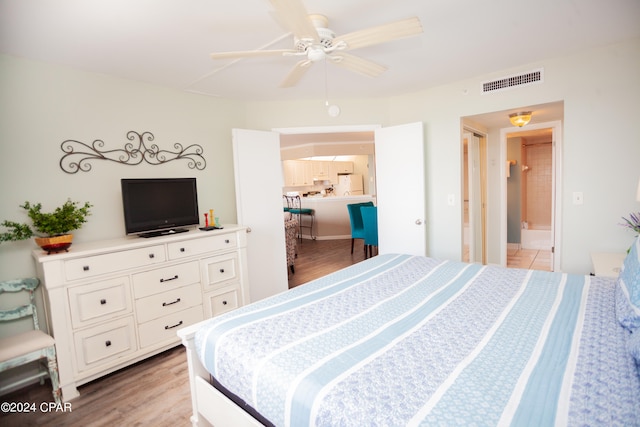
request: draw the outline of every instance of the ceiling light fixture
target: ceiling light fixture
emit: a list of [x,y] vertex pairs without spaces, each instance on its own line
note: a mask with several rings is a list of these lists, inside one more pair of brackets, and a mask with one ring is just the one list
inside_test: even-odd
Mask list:
[[532,115],[531,111],[526,111],[528,112],[524,112],[514,113],[509,115],[510,122],[515,126],[522,127],[527,124],[528,124],[531,119],[531,115]]

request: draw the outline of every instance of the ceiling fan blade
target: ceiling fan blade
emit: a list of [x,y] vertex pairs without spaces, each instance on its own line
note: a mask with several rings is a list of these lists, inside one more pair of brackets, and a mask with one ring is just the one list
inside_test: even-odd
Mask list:
[[381,65],[369,60],[364,59],[358,56],[352,55],[345,52],[337,52],[328,56],[328,57],[333,64],[369,77],[377,77],[386,71],[387,67]]
[[295,50],[291,49],[279,49],[275,50],[263,50],[241,51],[234,51],[214,53],[210,55],[213,59],[222,59],[239,58],[252,57],[275,56],[292,55],[299,54],[299,52]]
[[341,42],[346,43],[346,49],[356,49],[386,42],[402,38],[414,36],[423,32],[422,24],[416,16],[411,18],[361,30],[335,37],[332,43],[335,45]]
[[279,86],[284,88],[287,87],[291,87],[295,86],[299,82],[302,77],[310,68],[313,63],[309,60],[301,60],[295,65]]
[[275,9],[279,22],[292,32],[295,37],[302,40],[312,40],[317,43],[319,39],[317,31],[309,18],[309,14],[301,0],[269,0]]

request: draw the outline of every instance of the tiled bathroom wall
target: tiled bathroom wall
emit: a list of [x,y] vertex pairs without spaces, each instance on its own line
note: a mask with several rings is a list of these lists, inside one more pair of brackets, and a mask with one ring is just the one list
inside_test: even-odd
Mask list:
[[552,203],[552,143],[540,143],[542,144],[525,145],[523,152],[523,178],[522,183],[524,196],[523,202],[527,205],[523,207],[522,220],[527,222],[529,228],[534,229],[550,229],[551,225]]

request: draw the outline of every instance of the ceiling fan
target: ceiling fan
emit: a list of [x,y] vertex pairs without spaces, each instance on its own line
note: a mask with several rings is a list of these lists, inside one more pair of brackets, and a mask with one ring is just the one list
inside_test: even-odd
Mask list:
[[301,0],[269,0],[275,10],[276,19],[294,36],[294,47],[290,49],[258,50],[212,53],[211,58],[216,59],[224,59],[269,56],[292,56],[301,58],[281,83],[279,87],[290,87],[295,86],[310,67],[316,62],[324,60],[352,71],[371,77],[376,77],[386,71],[387,67],[366,59],[347,53],[347,51],[383,43],[402,38],[414,36],[424,32],[419,19],[415,17],[357,31],[340,36],[336,36],[333,31],[328,28],[328,19],[322,15],[309,15]]

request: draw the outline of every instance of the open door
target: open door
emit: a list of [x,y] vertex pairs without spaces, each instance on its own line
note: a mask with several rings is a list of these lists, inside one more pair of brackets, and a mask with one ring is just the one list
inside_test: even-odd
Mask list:
[[[282,199],[282,184],[279,133],[238,129],[232,129],[233,142],[235,185],[238,223],[248,227],[250,231],[247,237],[247,253],[251,302],[288,290],[285,236]],[[259,170],[264,172],[258,175]]]
[[468,262],[486,264],[486,256],[485,247],[486,243],[485,232],[486,228],[485,211],[485,188],[486,174],[483,167],[486,161],[483,155],[486,151],[483,142],[483,138],[475,133],[465,132],[463,135],[465,146],[465,162],[467,167],[464,194],[465,208],[463,224],[463,236],[465,236],[464,244],[468,249],[468,257],[462,259]]
[[426,228],[425,220],[426,216],[425,172],[423,124],[420,122],[397,126],[375,129],[375,152],[377,179],[377,193],[379,244],[379,253],[404,253],[427,256]]

